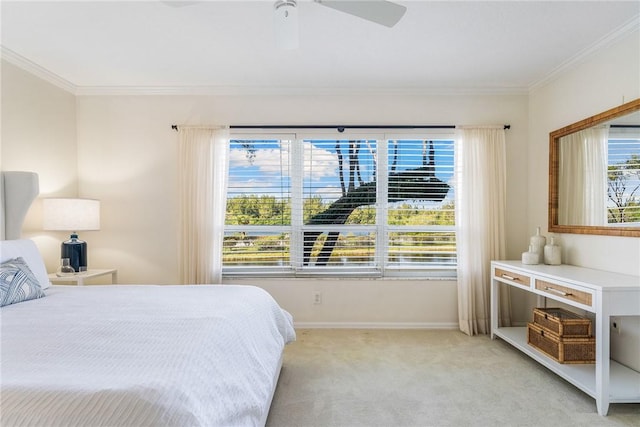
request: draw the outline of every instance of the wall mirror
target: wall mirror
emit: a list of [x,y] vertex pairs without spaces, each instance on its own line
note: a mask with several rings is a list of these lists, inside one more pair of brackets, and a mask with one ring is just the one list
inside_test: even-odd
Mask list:
[[550,133],[549,171],[549,223],[549,232],[609,235],[617,236],[640,237],[640,98]]

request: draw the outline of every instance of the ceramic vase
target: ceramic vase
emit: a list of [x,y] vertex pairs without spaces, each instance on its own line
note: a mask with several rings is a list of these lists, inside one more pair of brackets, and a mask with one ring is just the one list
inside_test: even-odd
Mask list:
[[531,245],[530,244],[528,252],[523,252],[522,255],[522,263],[528,265],[534,265],[539,264],[540,260],[539,254],[535,250],[535,246]]
[[561,247],[555,243],[554,238],[551,236],[549,244],[545,245],[544,250],[544,263],[550,265],[561,265]]
[[533,246],[533,251],[537,253],[539,258],[540,263],[544,258],[544,248],[546,244],[546,238],[540,234],[540,227],[536,227],[536,234],[530,238],[530,246]]

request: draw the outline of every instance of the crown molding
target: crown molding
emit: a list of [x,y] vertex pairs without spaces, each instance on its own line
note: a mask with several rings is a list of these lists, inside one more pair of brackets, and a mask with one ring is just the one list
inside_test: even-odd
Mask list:
[[636,31],[640,30],[640,15],[636,15],[620,27],[606,35],[591,45],[579,52],[562,63],[544,77],[532,83],[529,87],[529,93],[533,92],[538,89],[546,85],[557,78],[562,73],[576,66],[595,53],[606,48],[621,39]]
[[128,96],[147,95],[170,96],[332,96],[347,95],[351,96],[358,95],[362,96],[371,95],[405,96],[442,95],[452,96],[459,95],[528,95],[528,87],[475,87],[465,88],[441,87],[376,88],[328,87],[252,87],[230,86],[84,86],[77,86],[75,93],[79,96]]
[[60,88],[75,95],[77,88],[74,84],[17,53],[9,49],[4,46],[0,46],[0,57],[4,60]]

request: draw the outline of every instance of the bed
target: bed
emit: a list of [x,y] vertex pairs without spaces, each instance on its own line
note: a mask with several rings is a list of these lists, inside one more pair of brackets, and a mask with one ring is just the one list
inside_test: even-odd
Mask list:
[[[156,285],[53,286],[47,280],[44,264],[33,240],[0,240],[3,270],[24,273],[25,283],[36,281],[43,295],[24,293],[30,299],[2,306],[1,311],[0,425],[71,426],[252,426],[265,424],[281,367],[284,346],[295,339],[292,318],[261,288],[251,286],[207,285],[176,286]],[[3,214],[8,219],[6,210],[12,203],[5,199]]]

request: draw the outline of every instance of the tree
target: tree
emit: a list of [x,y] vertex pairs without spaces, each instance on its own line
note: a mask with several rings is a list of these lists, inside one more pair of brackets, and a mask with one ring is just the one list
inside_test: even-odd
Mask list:
[[[304,223],[314,225],[324,224],[328,225],[345,224],[350,216],[358,207],[375,204],[377,200],[377,184],[375,180],[368,182],[363,182],[361,177],[358,153],[360,149],[360,141],[349,141],[348,152],[344,154],[336,144],[342,196],[323,211],[311,217]],[[391,172],[388,177],[388,202],[394,202],[415,199],[437,201],[442,201],[449,190],[449,185],[435,177],[435,159],[433,145],[433,141],[424,141],[423,150],[422,167],[396,172],[396,168],[398,156],[397,145],[392,160]],[[340,233],[336,231],[329,231],[317,258],[316,265],[321,266],[326,265],[336,245]],[[308,231],[303,234],[303,265],[309,264],[313,246],[322,232],[318,231]],[[348,185],[344,184],[345,168],[345,161],[348,167]],[[356,176],[359,182],[356,187]],[[429,147],[427,156],[427,142]]]
[[637,195],[640,185],[640,155],[633,154],[625,162],[608,166],[608,187],[607,192],[609,200],[614,204],[614,207],[608,209],[608,223],[640,222],[640,200]]
[[228,224],[252,225],[280,225],[290,223],[291,211],[289,202],[269,195],[263,195],[259,196],[253,195],[242,195],[237,197],[231,198],[227,201],[226,216],[226,220]]

